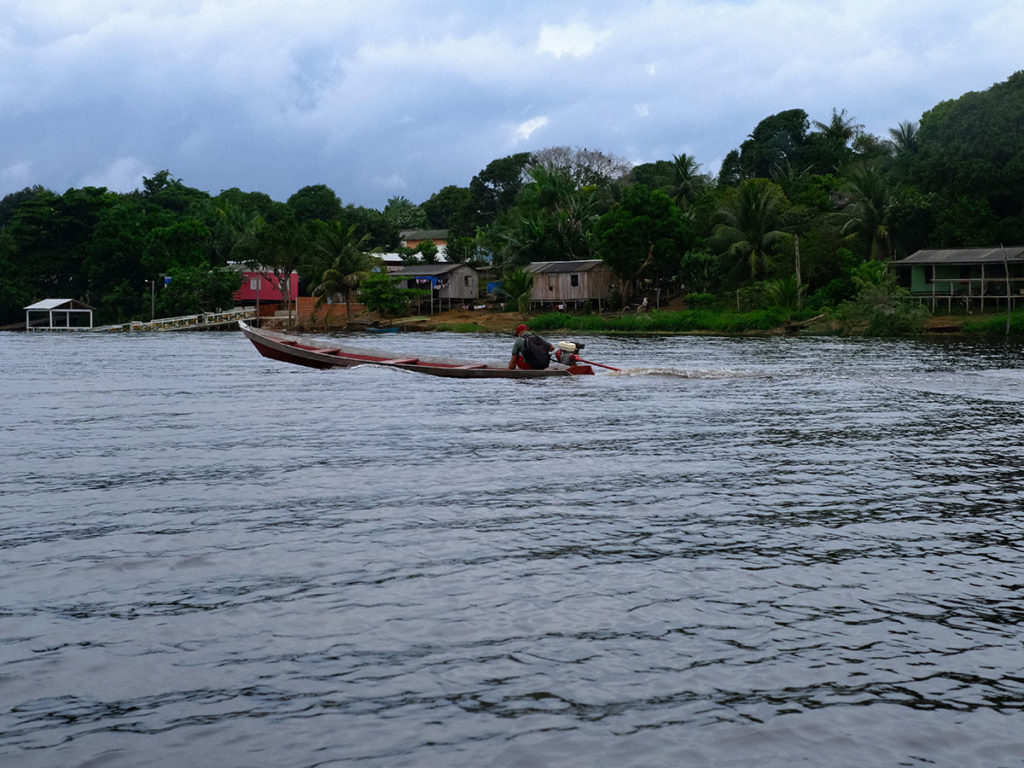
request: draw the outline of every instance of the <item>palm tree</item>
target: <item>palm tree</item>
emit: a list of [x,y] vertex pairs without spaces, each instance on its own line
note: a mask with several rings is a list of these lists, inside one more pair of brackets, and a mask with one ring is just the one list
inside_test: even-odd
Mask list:
[[527,272],[521,268],[517,268],[504,275],[501,286],[502,291],[508,295],[520,312],[526,312],[529,306],[530,295],[535,277],[533,273]]
[[839,215],[842,225],[841,233],[850,238],[859,238],[868,245],[870,259],[892,259],[892,224],[893,196],[886,177],[876,165],[864,165],[852,169],[848,174],[843,193],[851,201]]
[[680,155],[673,155],[672,167],[673,175],[673,188],[671,196],[679,209],[685,211],[708,182],[707,177],[700,173],[700,165],[693,156],[684,153]]
[[889,132],[891,139],[891,143],[894,147],[897,154],[911,154],[916,151],[918,142],[918,125],[910,121],[901,121],[897,128],[890,128]]
[[827,140],[841,146],[846,146],[863,131],[864,126],[854,122],[854,117],[847,117],[845,108],[839,111],[833,108],[831,120],[827,123],[816,121],[812,122]]
[[755,280],[763,279],[772,249],[776,243],[790,237],[784,230],[784,215],[789,203],[779,186],[765,178],[745,179],[735,191],[726,205],[718,211],[719,224],[714,232],[713,241],[720,250],[737,261],[745,260],[749,266],[751,278]]
[[358,288],[359,284],[369,276],[377,262],[375,258],[362,250],[369,236],[356,237],[356,225],[346,226],[340,221],[325,222],[317,221],[314,225],[313,247],[321,257],[319,262],[323,269],[319,270],[319,282],[312,288],[312,294],[317,297],[316,308],[320,307],[332,297],[343,293],[345,298],[347,318],[351,319],[351,292]]

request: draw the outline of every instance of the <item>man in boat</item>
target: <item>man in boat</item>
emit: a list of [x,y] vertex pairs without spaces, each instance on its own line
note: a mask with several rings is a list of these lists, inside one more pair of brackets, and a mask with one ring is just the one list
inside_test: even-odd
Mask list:
[[550,354],[555,348],[549,341],[530,331],[525,324],[521,324],[515,329],[516,340],[513,347],[508,369],[513,369],[517,368],[529,370],[546,369],[550,363]]

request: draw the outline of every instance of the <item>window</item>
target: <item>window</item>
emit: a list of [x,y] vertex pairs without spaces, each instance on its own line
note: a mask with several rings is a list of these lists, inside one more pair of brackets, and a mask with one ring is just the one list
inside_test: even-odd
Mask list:
[[465,277],[464,275],[464,286],[469,288],[470,284],[470,276],[466,275]]
[[572,287],[579,287],[579,278],[578,274],[570,274],[570,283]]
[[251,277],[249,282],[249,286],[250,290],[254,291],[258,291],[260,288],[260,279],[257,277]]

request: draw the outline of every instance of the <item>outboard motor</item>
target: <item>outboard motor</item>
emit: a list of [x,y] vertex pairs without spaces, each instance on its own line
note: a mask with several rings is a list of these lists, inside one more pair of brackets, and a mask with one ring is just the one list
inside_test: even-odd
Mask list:
[[576,365],[578,360],[577,353],[583,349],[586,344],[567,341],[561,341],[556,345],[555,356],[555,361],[563,365],[570,366]]

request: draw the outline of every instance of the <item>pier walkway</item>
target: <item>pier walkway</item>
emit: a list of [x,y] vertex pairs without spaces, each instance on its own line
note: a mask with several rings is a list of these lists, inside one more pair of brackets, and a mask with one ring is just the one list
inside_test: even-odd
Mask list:
[[92,328],[92,332],[155,332],[227,329],[241,320],[256,318],[256,309],[249,307],[237,307],[227,311],[155,319],[149,322],[135,321]]

